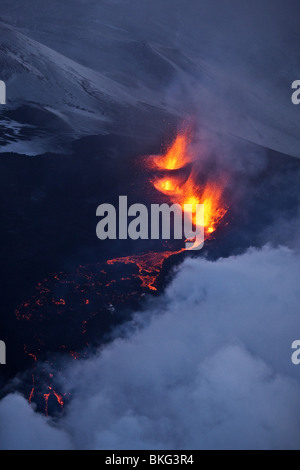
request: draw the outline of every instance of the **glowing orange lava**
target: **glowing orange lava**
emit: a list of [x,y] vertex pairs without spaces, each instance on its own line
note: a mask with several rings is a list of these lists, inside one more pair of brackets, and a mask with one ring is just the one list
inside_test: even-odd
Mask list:
[[168,148],[167,152],[163,155],[153,156],[152,165],[154,167],[165,170],[176,170],[182,168],[191,161],[191,156],[188,148],[190,143],[189,132],[181,132],[176,138],[173,144]]
[[32,375],[32,387],[28,401],[31,405],[32,401],[33,397],[34,397],[35,387],[35,378],[33,373]]
[[138,270],[138,274],[135,276],[140,279],[142,283],[141,288],[147,288],[153,291],[157,291],[156,283],[158,274],[160,273],[162,266],[165,260],[171,256],[181,253],[185,249],[178,251],[170,251],[154,253],[148,253],[140,255],[124,257],[108,260],[106,264],[112,265],[116,263],[133,264],[137,265]]
[[192,152],[189,148],[190,144],[190,138],[188,133],[181,133],[164,155],[153,157],[153,162],[152,166],[156,166],[158,169],[167,171],[167,175],[158,177],[153,180],[153,184],[156,190],[170,197],[170,202],[179,204],[184,211],[184,206],[188,204],[192,205],[192,215],[194,225],[195,221],[196,204],[204,204],[204,226],[206,239],[217,229],[219,224],[226,214],[228,209],[223,202],[224,185],[222,181],[208,181],[204,186],[200,186],[197,182],[197,175],[194,169],[192,169],[188,178],[186,181],[182,181],[180,176],[172,174],[170,170],[181,169],[187,166],[193,160],[192,156]]
[[[224,204],[223,199],[224,186],[221,181],[208,181],[202,188],[197,182],[197,175],[193,168],[189,169],[189,175],[187,179],[185,175],[180,175],[174,170],[180,170],[189,167],[195,159],[190,147],[191,142],[190,131],[180,132],[164,154],[150,157],[150,167],[160,171],[164,171],[164,175],[155,177],[151,182],[157,191],[169,197],[172,204],[179,204],[184,212],[185,205],[192,205],[192,211],[188,212],[194,225],[196,224],[196,208],[197,204],[204,204],[204,226],[205,238],[209,238],[215,231],[228,210]],[[185,247],[179,251],[170,251],[155,253],[148,253],[140,255],[118,258],[107,261],[108,264],[122,263],[127,264],[135,264],[139,270],[137,276],[141,281],[143,287],[153,291],[157,290],[156,285],[157,278],[162,268],[164,261],[170,257],[185,251]]]
[[52,394],[56,399],[61,408],[64,406],[64,402],[62,396],[60,395],[54,390],[50,386],[48,387],[50,392],[46,394],[44,394],[45,404],[45,415],[48,416],[48,409],[49,399]]

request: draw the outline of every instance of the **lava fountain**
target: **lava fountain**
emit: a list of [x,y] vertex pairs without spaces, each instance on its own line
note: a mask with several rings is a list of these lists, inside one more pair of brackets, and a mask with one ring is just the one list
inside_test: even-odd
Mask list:
[[[150,178],[150,182],[158,192],[168,197],[171,204],[179,204],[184,212],[185,205],[190,205],[192,209],[189,214],[195,227],[196,224],[196,206],[199,204],[204,204],[204,233],[206,239],[211,238],[214,233],[229,209],[224,202],[224,180],[208,180],[203,186],[199,185],[195,167],[196,156],[191,146],[192,138],[190,130],[178,133],[173,143],[167,148],[166,152],[160,155],[154,155],[147,157],[145,161],[147,166],[160,175]],[[137,265],[139,271],[138,276],[140,279],[143,287],[148,287],[151,291],[156,290],[155,284],[162,267],[164,261],[170,257],[183,252],[185,247],[178,251],[165,251],[153,253],[148,253],[131,257],[126,257],[109,260],[107,264],[122,263],[133,263]],[[187,178],[179,174],[177,170],[188,170],[189,174]]]
[[[208,181],[202,186],[197,183],[197,173],[194,168],[193,163],[197,158],[193,153],[190,146],[191,140],[190,133],[186,131],[178,135],[173,143],[165,154],[151,157],[151,168],[159,170],[163,170],[166,174],[153,179],[152,183],[156,190],[170,197],[170,202],[179,204],[184,210],[184,205],[188,204],[192,205],[193,222],[195,223],[195,213],[197,204],[204,204],[204,226],[206,238],[209,238],[215,231],[226,214],[228,210],[224,202],[224,181]],[[189,176],[185,182],[173,171],[186,168],[190,163],[192,166]]]

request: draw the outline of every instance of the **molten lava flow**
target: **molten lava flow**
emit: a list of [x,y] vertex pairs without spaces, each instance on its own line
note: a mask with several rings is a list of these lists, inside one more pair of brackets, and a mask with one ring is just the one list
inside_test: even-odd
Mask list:
[[48,387],[50,392],[46,394],[44,394],[45,404],[45,413],[47,417],[48,415],[48,411],[49,399],[52,394],[56,399],[61,408],[64,406],[64,402],[62,396],[60,395],[54,390],[50,386]]
[[142,288],[147,288],[150,290],[155,291],[158,289],[155,285],[159,273],[165,260],[171,256],[181,253],[184,249],[176,252],[172,251],[161,252],[155,253],[148,253],[140,255],[124,257],[108,260],[107,264],[111,265],[117,263],[131,264],[135,264],[138,268],[139,274],[135,275],[141,280],[142,284]]
[[35,378],[33,373],[32,375],[32,387],[29,398],[28,397],[28,401],[31,405],[32,401],[34,395],[35,389]]

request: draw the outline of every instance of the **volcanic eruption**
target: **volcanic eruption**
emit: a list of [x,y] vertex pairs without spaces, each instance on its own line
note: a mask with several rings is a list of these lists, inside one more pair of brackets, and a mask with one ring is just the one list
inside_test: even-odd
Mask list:
[[[197,181],[197,173],[194,167],[197,156],[192,149],[192,133],[190,129],[186,129],[178,132],[174,140],[164,153],[160,155],[153,155],[149,156],[144,159],[144,165],[155,172],[159,170],[160,176],[150,177],[150,182],[158,192],[168,197],[169,204],[179,204],[184,211],[185,205],[191,205],[192,209],[190,216],[194,225],[196,224],[196,208],[197,204],[204,204],[204,229],[206,239],[210,238],[226,215],[228,208],[224,201],[224,180],[214,181],[208,180],[202,187]],[[120,263],[135,263],[139,269],[139,275],[143,287],[147,287],[151,290],[156,290],[155,283],[158,275],[165,260],[170,257],[183,252],[185,248],[178,250],[171,250],[155,253],[143,254],[139,256],[119,258],[107,261],[109,264]]]
[[175,170],[183,170],[196,160],[197,156],[191,149],[191,132],[189,130],[179,132],[173,143],[167,150],[165,154],[150,157],[152,169],[164,170],[165,174],[164,176],[154,178],[153,183],[156,190],[168,196],[171,202],[180,204],[182,208],[187,204],[191,204],[193,208],[193,215],[195,211],[196,204],[203,204],[205,221],[204,226],[207,239],[216,230],[219,224],[227,213],[228,209],[224,202],[224,181],[209,180],[202,186],[197,183],[197,174],[193,166],[186,181],[181,181],[178,173],[174,174]]
[[[136,301],[148,292],[158,291],[160,276],[166,260],[187,251],[184,245],[185,239],[165,242],[158,240],[155,248],[145,252],[113,258],[91,265],[79,266],[75,271],[55,273],[37,285],[35,295],[21,304],[16,310],[16,318],[23,323],[28,335],[31,326],[35,333],[30,344],[24,346],[25,354],[34,360],[32,373],[28,378],[29,403],[35,400],[43,402],[45,414],[51,413],[49,406],[49,398],[57,402],[56,412],[68,400],[57,392],[55,386],[55,378],[51,372],[40,370],[38,358],[48,362],[49,368],[54,364],[61,353],[67,354],[75,360],[82,355],[81,351],[86,347],[99,341],[99,334],[95,339],[95,330],[104,332],[121,321],[123,317],[122,309],[137,307]],[[195,209],[197,204],[204,204],[204,231],[206,240],[210,239],[223,221],[228,210],[228,206],[225,202],[225,179],[208,177],[201,173],[201,162],[197,156],[191,130],[187,129],[178,132],[174,139],[161,154],[145,156],[142,160],[143,170],[147,175],[149,197],[162,200],[170,204],[179,204],[183,211],[186,204],[191,205],[192,210],[188,215],[191,219],[192,226],[196,224]],[[57,328],[63,317],[74,334],[70,335],[60,334]],[[51,339],[51,350],[52,356],[50,362],[45,358],[44,351],[49,352],[48,336],[56,337],[55,345]],[[115,265],[124,265],[121,269]]]

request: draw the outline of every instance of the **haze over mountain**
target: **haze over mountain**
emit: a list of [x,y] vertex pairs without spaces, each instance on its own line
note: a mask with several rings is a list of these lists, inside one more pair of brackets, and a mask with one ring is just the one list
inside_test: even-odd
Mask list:
[[256,0],[249,5],[244,1],[232,1],[229,8],[220,0],[212,2],[158,1],[117,1],[87,2],[79,0],[60,2],[56,0],[47,5],[34,0],[23,2],[19,0],[12,3],[4,0],[2,4],[1,45],[2,78],[8,82],[8,107],[14,107],[26,104],[43,111],[43,119],[63,140],[67,137],[112,132],[129,135],[159,134],[164,120],[182,120],[188,116],[196,117],[203,127],[233,135],[290,155],[299,156],[298,108],[291,103],[291,83],[299,74],[300,51],[296,46],[299,35],[295,11],[298,7],[296,1],[290,0],[288,9],[279,1],[272,2],[272,10]]

